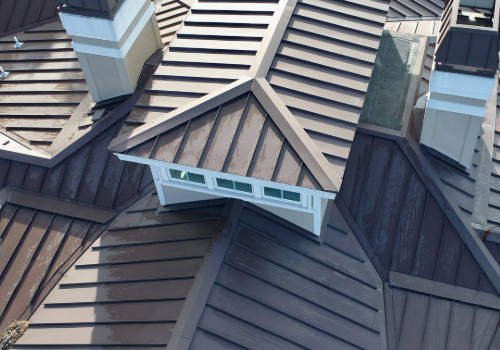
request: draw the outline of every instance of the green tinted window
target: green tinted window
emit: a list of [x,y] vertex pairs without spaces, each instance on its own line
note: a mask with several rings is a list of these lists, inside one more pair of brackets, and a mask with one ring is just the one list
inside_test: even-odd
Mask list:
[[216,177],[217,186],[222,188],[233,189],[234,189],[234,183],[233,181],[217,178]]
[[169,170],[170,174],[173,179],[175,179],[192,182],[201,184],[205,184],[205,179],[203,175],[188,172],[171,169]]
[[172,178],[181,180],[188,181],[187,174],[186,172],[172,169],[170,169],[170,173]]
[[300,193],[292,192],[283,190],[283,199],[289,200],[292,201],[299,202],[301,201],[300,197]]
[[288,191],[273,188],[265,187],[264,188],[264,194],[265,196],[277,198],[296,202],[300,202],[301,198],[300,193],[299,193]]
[[234,184],[235,184],[235,188],[236,190],[248,193],[252,193],[252,187],[250,184],[238,182],[235,181]]
[[235,181],[217,178],[216,177],[217,186],[221,188],[229,189],[248,193],[252,193],[252,185],[250,184]]
[[264,187],[264,193],[266,196],[273,197],[281,199],[282,197],[281,190],[267,187]]
[[188,181],[203,184],[205,184],[205,179],[203,175],[196,174],[192,173],[188,173]]

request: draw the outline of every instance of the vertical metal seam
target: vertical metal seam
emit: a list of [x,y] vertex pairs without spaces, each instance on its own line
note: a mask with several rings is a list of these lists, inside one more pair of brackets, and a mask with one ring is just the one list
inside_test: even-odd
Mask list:
[[443,241],[446,228],[448,220],[445,214],[445,218],[441,235],[440,244],[438,252],[438,254],[436,262],[434,269],[433,279],[434,281],[436,280],[436,276],[440,260],[440,256],[442,247],[442,243]]
[[126,161],[124,161],[124,165],[121,172],[119,182],[118,180],[118,185],[114,194],[113,195],[111,206],[112,210],[115,206],[115,203],[120,187],[121,182],[122,184],[122,180],[128,164],[130,164],[130,162]]
[[13,262],[13,258],[16,254],[20,248],[20,247],[24,241],[25,240],[27,231],[31,228],[31,226],[33,219],[36,215],[38,213],[38,209],[35,209],[34,212],[25,228],[13,251],[2,270],[0,270],[0,278],[1,280],[4,276],[6,270],[11,267],[11,263]]
[[[210,132],[208,136],[207,141],[204,146],[201,154],[199,160],[198,158],[197,166],[198,168],[202,168],[208,152],[209,148],[208,142],[212,143],[216,130],[215,130],[219,120],[220,114],[222,108],[222,104],[217,107],[217,112],[211,127]],[[186,129],[187,131],[187,126]],[[179,146],[180,148],[180,143]]]
[[179,151],[184,145],[186,137],[187,134],[191,125],[191,123],[194,118],[191,118],[187,123],[186,128],[183,135],[180,144],[179,142],[179,146],[176,151],[174,157],[172,161],[172,163],[177,163],[180,157]]
[[456,279],[455,284],[456,287],[458,285],[459,277],[460,279],[460,274],[462,266],[463,254],[465,246],[465,244],[462,240],[462,249],[461,251],[459,265]]
[[381,200],[383,204],[382,198],[387,198],[387,188],[389,181],[392,169],[394,158],[395,151],[396,147],[399,147],[396,142],[393,141],[393,149],[391,155],[387,178],[386,178],[382,187],[382,190],[380,198],[378,198],[377,203],[378,210],[376,219],[375,224],[376,225],[372,234],[370,241],[371,246],[374,247],[374,243],[375,237],[378,237],[380,231],[381,219],[385,211],[385,207],[380,204]]
[[25,311],[30,307],[32,302],[36,299],[41,291],[46,285],[49,280],[50,280],[50,275],[47,279],[47,275],[49,272],[53,267],[55,263],[55,262],[60,254],[60,252],[65,243],[67,239],[67,234],[72,226],[74,222],[75,218],[71,218],[71,219],[65,232],[64,231],[64,236],[60,243],[59,243],[58,247],[56,251],[52,257],[48,266],[43,275],[37,288],[30,301],[30,304]]
[[2,183],[0,184],[0,188],[3,188],[5,186],[5,182],[11,166],[12,161],[10,160],[8,160],[7,170],[6,170],[4,178],[2,179]]
[[24,26],[24,22],[25,20],[26,14],[28,11],[28,10],[31,0],[27,0],[26,4],[21,20],[21,26]]
[[148,156],[148,159],[153,159],[151,158],[153,154],[156,150],[155,148],[157,147],[158,141],[160,137],[163,133],[158,135],[157,135],[154,142],[151,150]]
[[397,246],[400,239],[400,229],[402,221],[403,221],[402,218],[404,215],[407,204],[409,189],[409,185],[413,176],[416,176],[414,172],[415,171],[410,171],[409,177],[406,182],[405,191],[404,201],[401,213],[400,213],[397,230],[396,235],[395,243],[392,252],[392,257],[390,269],[395,271],[395,259],[394,257]]
[[[245,104],[243,107],[240,117],[240,119],[236,128],[227,153],[224,161],[222,167],[222,172],[227,172],[227,167],[228,169],[230,161],[229,159],[229,155],[233,152],[236,147],[237,142],[236,138],[239,130],[240,132],[240,137],[241,135],[241,130],[243,127],[244,123],[246,119],[244,116],[248,116],[248,103],[252,92],[248,92],[246,99]],[[244,113],[247,112],[246,114]]]
[[105,164],[99,178],[100,180],[95,193],[94,192],[91,204],[94,205],[95,205],[95,201],[98,193],[101,186],[101,183],[102,177],[109,163],[111,157],[115,155],[111,152],[108,152]]
[[[372,140],[370,150],[370,154],[369,156],[367,169],[365,175],[365,179],[364,179],[362,191],[360,196],[357,211],[355,217],[353,212],[353,215],[354,219],[358,224],[358,218],[360,211],[362,201],[363,197],[365,194],[368,175],[370,171],[373,152],[374,143],[376,136],[371,136]],[[351,198],[352,202],[353,198]],[[365,235],[364,230],[363,233]]]
[[40,18],[41,13],[45,2],[45,0],[42,0],[40,4],[40,5],[37,16],[36,20],[37,22]]
[[5,232],[10,225],[13,218],[16,214],[19,208],[19,205],[17,205],[7,224],[4,228],[0,233],[0,244],[2,240],[1,240]]
[[251,177],[250,170],[252,166],[256,163],[258,155],[257,154],[257,150],[262,138],[263,136],[264,138],[264,128],[266,127],[266,123],[270,124],[271,123],[267,121],[272,119],[266,111],[266,115],[262,126],[261,132],[257,140],[256,147],[255,147],[249,164],[247,169],[246,174],[247,177]]
[[446,349],[444,350],[455,350],[453,349],[449,349],[449,347],[450,333],[452,324],[453,316],[455,305],[455,300],[451,300],[452,305],[451,308],[450,317],[448,326],[448,330],[446,340]]
[[424,343],[425,341],[425,337],[427,333],[427,328],[429,316],[430,306],[433,299],[433,295],[431,293],[429,296],[429,300],[427,310],[425,322],[424,327],[424,332],[422,338],[421,347],[420,345],[420,350],[423,350]]
[[42,178],[39,185],[38,186],[37,190],[35,191],[38,193],[39,193],[43,182],[44,181],[47,170],[47,169],[48,168],[44,167]]
[[10,19],[12,18],[12,14],[14,7],[16,3],[16,1],[12,1],[12,3],[9,13],[7,17],[7,20],[4,26],[4,31],[3,29],[4,33],[7,29],[8,27],[9,22],[10,24]]
[[64,169],[62,175],[61,180],[59,182],[58,187],[56,192],[56,196],[59,196],[59,193],[64,177],[65,176],[69,161],[70,160],[68,156],[65,161]]
[[25,179],[28,168],[29,165],[27,163],[26,166],[25,166],[21,181],[21,183],[19,187],[22,188],[23,188],[24,179]]
[[400,349],[401,337],[404,328],[405,320],[407,316],[406,314],[408,301],[409,297],[409,290],[405,290],[405,294],[406,298],[405,301],[405,305],[403,315],[403,319],[401,324],[401,328],[399,334],[397,338],[397,348],[398,350]]
[[472,350],[474,332],[474,328],[476,321],[478,305],[474,305],[475,307],[474,311],[474,315],[472,324],[471,329],[471,337],[469,349]]
[[[17,285],[14,290],[8,298],[8,300],[3,310],[0,311],[0,324],[3,322],[7,311],[10,307],[13,301],[17,295],[19,291],[21,285],[25,280],[28,273],[37,259],[42,247],[45,242],[47,238],[47,231],[48,233],[50,228],[56,214],[52,214],[52,217],[49,222],[41,239],[40,240],[38,245],[35,251],[22,274]],[[17,316],[20,317],[21,315]]]
[[86,158],[85,165],[82,171],[82,173],[79,181],[78,184],[74,199],[73,200],[77,201],[78,196],[81,186],[84,174],[85,174],[85,171],[87,168],[91,157],[92,151],[94,148],[95,138],[96,140],[97,136],[92,139],[90,148],[88,154]]
[[423,216],[421,222],[421,227],[419,231],[419,240],[416,248],[415,255],[413,263],[411,275],[415,275],[415,264],[417,259],[417,255],[421,246],[422,242],[423,230],[424,225],[425,215],[427,211],[427,207],[429,199],[431,195],[427,188],[426,190],[427,195],[426,197],[426,201],[424,209]]

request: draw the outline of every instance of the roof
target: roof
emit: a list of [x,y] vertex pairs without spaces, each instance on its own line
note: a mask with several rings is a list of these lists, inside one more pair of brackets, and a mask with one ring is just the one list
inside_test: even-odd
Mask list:
[[[105,129],[111,124],[130,112],[143,90],[145,83],[158,63],[158,54],[151,57],[145,64],[140,77],[136,93],[124,101],[110,102],[104,106],[95,105],[92,100],[70,38],[59,21],[58,21],[0,38],[0,61],[4,69],[10,73],[6,78],[1,79],[0,92],[0,157],[27,162],[35,165],[52,167],[58,164],[66,157]],[[168,46],[171,36],[179,26],[187,10],[187,6],[179,2],[167,2],[156,8],[163,44]],[[107,114],[98,121],[91,121],[94,110],[107,108]],[[19,48],[15,48],[14,35],[24,44]]]
[[5,0],[0,3],[0,37],[51,22],[56,21],[58,18],[55,0],[40,0],[36,1],[24,0]]
[[[142,145],[141,157],[178,164],[229,173],[242,176],[246,176],[316,189],[323,189],[309,169],[306,161],[295,152],[294,147],[295,139],[288,140],[272,118],[261,105],[253,93],[246,93],[200,116],[185,122]],[[132,154],[129,150],[127,154]]]
[[389,271],[397,272],[472,289],[493,293],[497,293],[500,277],[498,265],[500,258],[498,243],[482,242],[457,207],[452,205],[447,195],[439,185],[440,181],[437,176],[433,177],[425,173],[433,170],[423,155],[406,140],[401,137],[392,137],[358,129],[346,172],[346,179],[337,201],[351,226],[356,228],[356,232],[383,279],[387,280]]
[[[466,297],[467,293],[463,289],[455,288],[448,290],[454,294],[448,294],[444,297],[445,293],[437,292],[423,288],[415,288],[414,284],[422,284],[422,281],[416,278],[413,284],[400,283],[407,280],[406,275],[400,276],[394,274],[393,285],[384,289],[386,304],[387,316],[389,349],[399,347],[403,348],[443,350],[452,349],[462,350],[477,349],[493,350],[500,346],[500,331],[499,327],[500,313],[497,299],[491,299],[479,305]],[[447,289],[434,284],[423,284],[427,287],[437,287],[433,290]]]
[[334,205],[323,244],[319,244],[309,233],[251,204],[231,199],[185,203],[156,208],[146,197],[143,202],[121,214],[111,226],[73,266],[32,317],[30,328],[13,348],[69,348],[89,346],[107,346],[145,348],[176,348],[180,340],[192,349],[232,348],[301,349],[305,347],[315,349],[335,348],[340,349],[385,349],[385,326],[382,283],[351,232],[341,230],[348,226]]
[[[12,139],[10,143],[18,142],[17,148],[30,148],[42,154],[46,153],[54,142],[88,93],[88,89],[75,53],[72,48],[71,40],[59,21],[15,34],[19,40],[25,44],[20,48],[14,48],[15,42],[12,35],[0,39],[0,60],[4,69],[10,73],[7,77],[1,80],[0,97],[0,120],[1,130],[4,135]],[[9,145],[1,147],[10,150]]]
[[[298,138],[316,164],[317,170],[310,168],[325,191],[337,192],[342,182],[342,177],[373,66],[386,15],[388,4],[382,1],[359,2],[355,1],[297,1],[282,0],[278,3],[252,4],[234,3],[230,8],[217,2],[198,2],[194,4],[182,27],[173,40],[153,78],[151,85],[136,106],[119,136],[111,142],[110,149],[116,152],[123,152],[208,111],[246,92],[251,90],[273,119],[284,119],[288,125],[279,126],[282,131],[285,127],[294,130],[287,139]],[[307,165],[303,150],[294,148]],[[326,173],[323,180],[317,177],[320,172]],[[268,103],[274,106],[271,111]]]
[[116,122],[53,168],[47,168],[0,158],[0,250],[0,254],[4,260],[1,264],[0,282],[3,298],[0,304],[0,332],[15,319],[28,318],[38,305],[57,282],[64,272],[100,234],[108,223],[122,210],[154,187],[150,169],[142,165],[121,161],[107,150],[107,145],[119,127],[120,122]]

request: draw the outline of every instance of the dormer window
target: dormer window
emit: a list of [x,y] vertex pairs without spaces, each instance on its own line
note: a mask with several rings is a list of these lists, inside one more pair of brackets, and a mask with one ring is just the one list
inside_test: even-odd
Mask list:
[[224,190],[230,190],[234,191],[247,193],[251,194],[253,193],[253,189],[251,184],[226,179],[216,178],[216,188]]
[[300,193],[289,191],[273,188],[268,187],[264,187],[264,196],[267,197],[274,199],[278,199],[286,201],[292,201],[290,202],[300,203],[301,201],[301,197]]
[[194,173],[183,171],[172,169],[169,170],[169,171],[171,179],[173,180],[177,180],[190,182],[192,183],[205,185],[206,184],[205,177],[202,175]]

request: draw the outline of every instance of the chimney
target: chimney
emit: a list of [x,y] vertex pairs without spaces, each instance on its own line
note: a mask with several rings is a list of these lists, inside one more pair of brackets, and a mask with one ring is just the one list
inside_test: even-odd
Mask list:
[[97,102],[134,93],[140,73],[147,58],[162,47],[162,43],[153,3],[149,0],[98,0],[92,1],[70,0],[57,0],[60,12],[59,16],[64,27],[73,40],[73,47],[77,55],[93,100]]
[[[475,147],[485,115],[487,102],[491,95],[495,84],[499,61],[498,54],[498,20],[500,0],[495,4],[494,0],[449,0],[443,13],[437,46],[434,65],[430,80],[430,91],[426,106],[420,143],[434,155],[464,170],[471,165]],[[463,13],[459,6],[467,6],[478,11]]]

